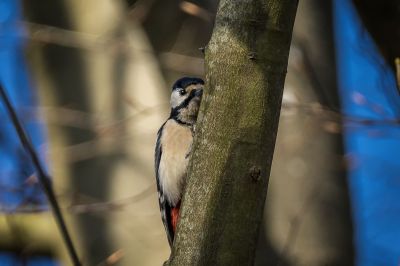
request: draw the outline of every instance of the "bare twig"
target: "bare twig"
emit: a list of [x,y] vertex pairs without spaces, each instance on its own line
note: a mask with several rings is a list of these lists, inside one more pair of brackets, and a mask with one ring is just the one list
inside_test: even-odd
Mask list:
[[77,266],[81,265],[75,248],[67,228],[58,203],[51,185],[50,179],[46,173],[34,148],[28,136],[24,130],[22,124],[19,119],[9,99],[6,94],[5,90],[0,83],[0,95],[9,114],[16,131],[24,148],[30,156],[33,163],[37,171],[38,178],[48,199],[54,215],[56,221],[63,237],[69,253],[74,265]]
[[133,7],[129,12],[129,18],[133,19],[141,23],[145,21],[152,7],[156,1],[157,0],[140,0],[136,2]]
[[212,22],[214,15],[210,12],[203,8],[191,2],[186,1],[182,1],[180,4],[180,9],[184,12],[188,14],[202,19],[207,22]]
[[124,257],[125,253],[123,249],[118,249],[106,258],[106,260],[98,264],[97,266],[108,266],[115,265],[117,263]]
[[69,210],[75,213],[99,212],[119,210],[124,207],[128,205],[136,203],[146,198],[151,194],[155,193],[155,184],[152,184],[139,193],[135,195],[122,199],[111,201],[105,202],[101,202],[82,204],[72,204],[69,208]]

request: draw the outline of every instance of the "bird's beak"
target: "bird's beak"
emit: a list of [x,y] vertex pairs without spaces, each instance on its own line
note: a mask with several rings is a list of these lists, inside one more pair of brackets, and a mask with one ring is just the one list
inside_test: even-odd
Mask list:
[[197,89],[195,91],[195,96],[200,97],[201,97],[203,93],[203,89],[201,88]]

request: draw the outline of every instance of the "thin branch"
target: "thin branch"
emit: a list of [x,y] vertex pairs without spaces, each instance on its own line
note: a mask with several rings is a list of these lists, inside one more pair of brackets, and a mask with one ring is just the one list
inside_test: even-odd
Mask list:
[[212,22],[214,18],[214,14],[201,7],[200,6],[188,1],[182,1],[179,6],[182,11],[192,16],[198,17],[199,18],[209,23],[211,23]]
[[138,0],[134,5],[134,6],[129,12],[128,16],[129,18],[139,22],[139,23],[143,23],[146,19],[150,13],[152,7],[156,2],[156,0]]
[[74,265],[79,266],[81,265],[75,248],[67,228],[54,192],[52,188],[50,179],[46,173],[34,148],[28,136],[24,130],[22,124],[19,119],[2,85],[0,83],[0,95],[8,112],[17,133],[24,148],[30,156],[33,163],[37,171],[38,178],[48,199],[53,212],[53,214],[61,232],[63,238],[67,247],[69,253]]
[[118,249],[106,258],[106,260],[98,264],[97,266],[109,266],[117,264],[125,255],[125,253],[123,249]]
[[155,193],[155,184],[152,184],[146,188],[142,191],[135,195],[122,199],[105,202],[100,202],[85,204],[74,204],[69,207],[69,210],[75,213],[99,212],[119,210],[124,207],[128,205],[136,203],[146,198],[151,194]]

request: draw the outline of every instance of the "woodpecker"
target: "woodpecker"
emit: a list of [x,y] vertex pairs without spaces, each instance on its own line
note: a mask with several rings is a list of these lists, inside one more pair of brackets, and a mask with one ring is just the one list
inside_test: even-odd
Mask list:
[[170,247],[172,246],[173,241],[179,214],[180,204],[185,182],[187,171],[187,167],[191,150],[196,121],[203,91],[204,81],[198,78],[185,77],[176,81],[173,86],[170,100],[171,110],[169,118],[164,123],[158,131],[155,152],[155,169],[159,203],[162,221],[164,225]]

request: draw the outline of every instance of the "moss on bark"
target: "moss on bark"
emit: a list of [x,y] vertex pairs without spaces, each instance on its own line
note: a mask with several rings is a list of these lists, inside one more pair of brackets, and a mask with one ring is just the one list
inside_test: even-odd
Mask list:
[[297,5],[297,0],[268,1],[264,0],[245,0],[233,1],[221,0],[212,37],[206,51],[206,76],[207,84],[200,112],[193,152],[177,235],[170,260],[168,265],[253,265],[259,225],[262,217],[279,116],[281,101],[292,31]]

